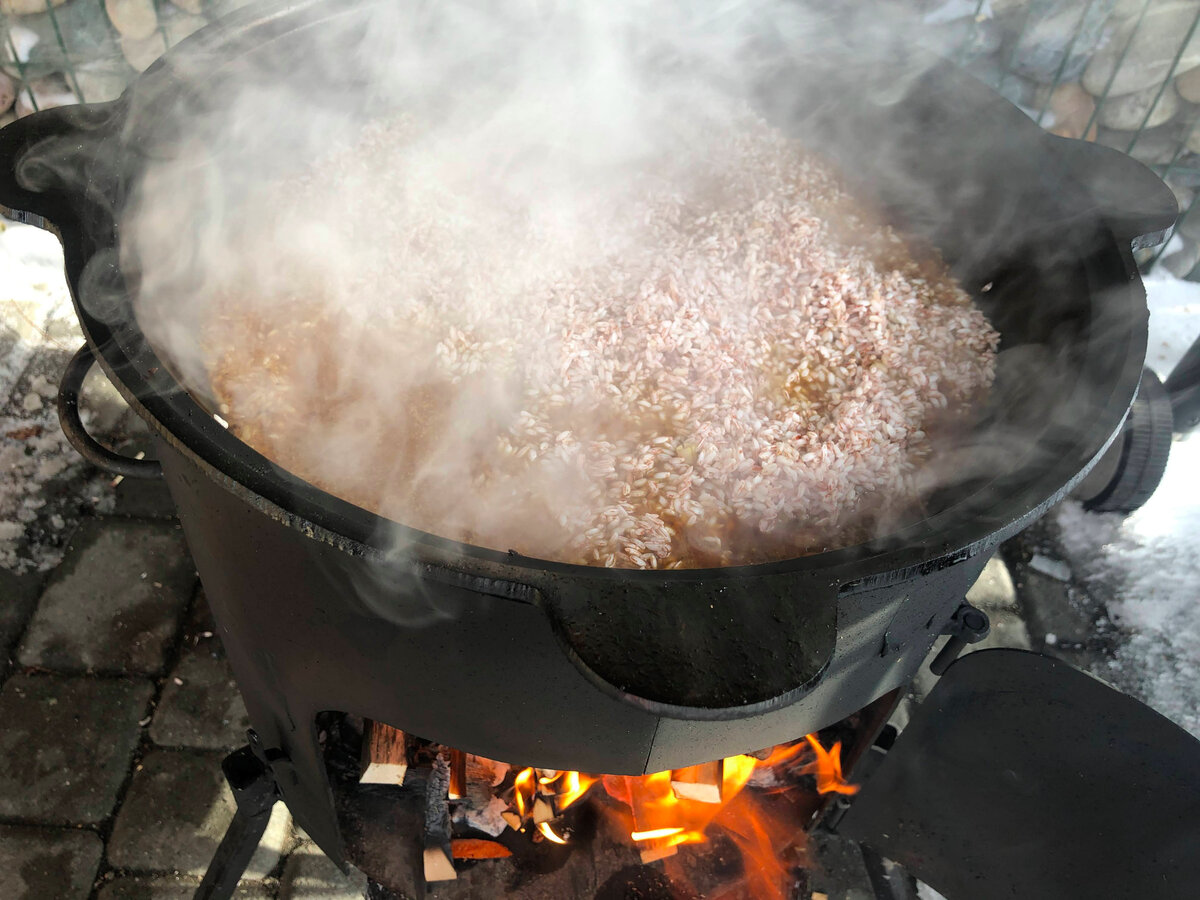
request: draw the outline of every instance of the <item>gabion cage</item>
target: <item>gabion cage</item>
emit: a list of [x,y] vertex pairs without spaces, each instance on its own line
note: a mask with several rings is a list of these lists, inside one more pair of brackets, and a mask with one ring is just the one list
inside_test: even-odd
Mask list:
[[[1184,213],[1170,240],[1154,251],[1143,251],[1140,262],[1147,269],[1159,263],[1178,276],[1200,278],[1200,212],[1195,211],[1200,178],[1200,0],[846,0],[859,6],[875,4],[912,19],[914,39],[949,57],[998,90],[1048,130],[1064,136],[1098,141],[1134,156],[1154,169],[1174,190]],[[249,0],[0,0],[3,28],[0,61],[0,124],[49,106],[116,99],[129,81],[174,43]]]

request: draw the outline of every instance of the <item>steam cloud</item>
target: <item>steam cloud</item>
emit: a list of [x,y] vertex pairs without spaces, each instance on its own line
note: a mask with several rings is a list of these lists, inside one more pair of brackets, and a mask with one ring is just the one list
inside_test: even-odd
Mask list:
[[[630,0],[593,4],[538,0],[502,4],[450,0],[437,3],[373,4],[363,30],[325,23],[307,58],[259,66],[251,59],[226,79],[213,78],[203,52],[194,50],[177,72],[201,91],[221,90],[220,101],[171,109],[170,153],[151,163],[124,219],[123,267],[138,273],[136,307],[140,326],[192,391],[213,404],[211,379],[213,320],[230,309],[268,321],[279,303],[337,333],[338,355],[297,362],[311,392],[335,394],[365,362],[378,371],[372,395],[347,402],[335,430],[313,434],[306,455],[351,478],[382,479],[395,484],[397,504],[388,513],[401,522],[412,473],[357,454],[356,441],[379,424],[372,416],[411,403],[410,381],[421,378],[405,348],[380,337],[432,291],[451,292],[476,313],[521,303],[547,275],[587,267],[610,255],[637,251],[645,238],[636,223],[619,218],[657,170],[701,171],[726,149],[722,138],[753,104],[765,71],[837,48],[850,31],[882,57],[904,42],[909,26],[877,5],[850,4],[833,24],[817,7],[774,0]],[[440,484],[452,487],[470,453],[473,429],[520,406],[502,383],[457,397],[446,418],[455,423],[433,454]],[[424,215],[442,245],[461,246],[460,266],[425,259],[397,239],[398,197],[408,219]],[[918,65],[879,85],[871,101],[882,107],[900,100],[922,74]],[[338,171],[336,179],[314,178],[308,168],[315,160]],[[534,542],[551,540],[545,525],[519,524]],[[995,466],[957,454],[958,472]],[[1026,444],[1016,430],[994,447]],[[847,56],[869,69],[875,59]]]

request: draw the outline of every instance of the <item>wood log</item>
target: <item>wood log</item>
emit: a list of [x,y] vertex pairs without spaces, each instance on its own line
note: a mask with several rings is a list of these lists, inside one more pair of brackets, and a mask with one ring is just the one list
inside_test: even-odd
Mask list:
[[454,859],[488,859],[509,857],[513,853],[499,842],[483,839],[464,838],[451,840],[451,851]]
[[463,751],[451,749],[449,757],[449,782],[448,797],[452,800],[459,800],[467,797],[467,786],[466,755]]
[[532,819],[535,824],[540,824],[544,822],[549,822],[557,817],[553,805],[543,797],[539,795],[534,802],[532,810]]
[[515,831],[520,831],[523,824],[521,817],[516,813],[512,811],[506,811],[501,814],[501,816],[508,825],[511,828]]
[[408,753],[409,741],[405,733],[385,724],[368,720],[365,724],[364,732],[360,783],[402,785],[409,766]]
[[437,882],[457,879],[457,873],[454,868],[451,845],[451,827],[448,798],[450,778],[450,768],[445,756],[439,753],[430,770],[426,784],[424,834],[423,868],[426,882]]
[[717,760],[708,763],[672,771],[671,780],[672,793],[679,799],[719,805],[722,800],[723,772],[723,760]]
[[641,862],[647,864],[676,855],[678,852],[678,845],[670,845],[663,842],[654,842],[652,841],[640,846],[639,851]]

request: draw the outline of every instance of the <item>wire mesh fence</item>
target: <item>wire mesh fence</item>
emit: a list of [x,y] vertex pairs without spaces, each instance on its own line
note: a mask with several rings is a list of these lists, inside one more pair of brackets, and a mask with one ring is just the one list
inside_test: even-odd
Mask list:
[[[1153,168],[1175,190],[1183,214],[1170,240],[1139,260],[1148,268],[1160,263],[1178,275],[1200,279],[1200,112],[1200,0],[876,0],[887,5],[904,7],[919,22],[918,39],[959,63],[1025,110],[1039,125],[1056,134],[1100,142],[1130,154]],[[0,124],[49,106],[116,99],[127,84],[170,47],[209,22],[249,0],[0,0]]]

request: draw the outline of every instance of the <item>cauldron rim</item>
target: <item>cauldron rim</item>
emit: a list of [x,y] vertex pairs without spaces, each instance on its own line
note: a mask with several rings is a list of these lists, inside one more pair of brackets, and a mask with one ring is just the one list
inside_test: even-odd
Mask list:
[[[668,570],[611,569],[539,559],[464,543],[415,529],[353,505],[280,468],[229,433],[176,380],[142,334],[134,318],[128,290],[123,292],[124,313],[115,321],[89,310],[84,283],[86,270],[116,244],[118,227],[105,204],[54,193],[32,194],[16,183],[14,172],[0,176],[0,202],[41,215],[55,226],[64,245],[69,285],[81,326],[103,369],[133,408],[158,434],[226,488],[274,518],[356,555],[388,554],[401,544],[417,558],[496,570],[519,581],[535,575],[583,577],[590,581],[637,582],[647,585],[823,572],[844,590],[871,584],[879,575],[889,580],[966,558],[1020,530],[1059,500],[1083,477],[1118,432],[1136,390],[1145,353],[1146,333],[1144,305],[1138,310],[1140,284],[1130,250],[1104,222],[1096,222],[1098,236],[1107,246],[1101,260],[1113,270],[1103,277],[1107,290],[1124,281],[1131,293],[1123,311],[1128,329],[1124,360],[1097,417],[1078,433],[1068,452],[1023,481],[1020,501],[1008,494],[964,521],[960,511],[965,500],[880,538],[860,544],[772,562],[738,566]],[[247,35],[296,17],[340,15],[361,8],[364,0],[311,0],[264,11],[245,8],[198,32],[144,72],[120,101],[47,111],[5,127],[0,155],[20,155],[12,149],[44,138],[33,125],[40,118],[45,130],[91,132],[106,141],[120,140],[133,91],[169,92],[175,68],[186,69],[188,54],[207,55],[229,41],[244,45]],[[1035,131],[1037,127],[1007,103],[1011,126]],[[1018,466],[979,486],[976,495],[1026,469]],[[978,82],[971,90],[993,103],[999,98]],[[103,264],[118,281],[122,278],[114,255]]]

